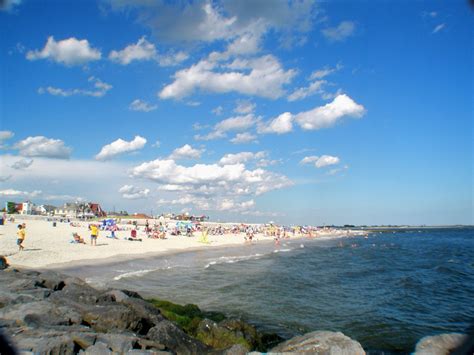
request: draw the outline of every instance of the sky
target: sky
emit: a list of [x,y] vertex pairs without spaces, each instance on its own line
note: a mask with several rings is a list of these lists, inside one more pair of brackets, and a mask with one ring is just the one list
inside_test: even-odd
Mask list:
[[467,1],[335,1],[237,0],[207,1],[114,0],[54,1],[9,0],[1,2],[0,201],[27,201],[57,205],[74,201],[99,202],[104,209],[157,214],[171,212],[209,215],[211,220],[297,224],[409,224],[413,225],[474,224],[473,201],[473,14]]

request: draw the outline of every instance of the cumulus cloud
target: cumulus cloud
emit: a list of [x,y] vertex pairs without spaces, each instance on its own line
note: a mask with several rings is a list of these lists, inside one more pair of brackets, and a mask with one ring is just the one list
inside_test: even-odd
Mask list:
[[200,159],[201,156],[204,151],[204,149],[199,149],[191,148],[193,147],[188,144],[186,144],[179,148],[176,148],[172,153],[169,158],[174,160],[185,159]]
[[19,154],[23,156],[30,157],[44,157],[64,159],[68,159],[71,153],[72,149],[69,147],[65,146],[65,144],[62,140],[58,139],[53,139],[47,138],[43,136],[36,136],[34,137],[29,137],[16,143],[13,148],[19,150]]
[[338,157],[334,156],[327,155],[323,155],[321,156],[307,156],[303,158],[300,162],[301,165],[310,164],[314,164],[315,167],[320,168],[327,166],[339,164],[340,160]]
[[245,130],[253,126],[258,122],[259,122],[259,118],[255,117],[252,113],[246,115],[236,116],[228,118],[219,122],[214,126],[212,131],[206,135],[196,135],[194,138],[197,140],[210,140],[222,138],[226,137],[226,133],[230,131],[240,131]]
[[129,105],[129,109],[133,111],[149,112],[157,109],[157,105],[153,105],[148,103],[148,102],[140,100],[141,99],[136,99]]
[[165,54],[159,54],[157,57],[157,61],[159,65],[163,67],[174,66],[178,65],[183,62],[189,58],[188,54],[182,51],[177,51],[179,52],[173,52]]
[[354,22],[350,21],[343,21],[337,26],[324,29],[321,31],[324,36],[330,41],[334,42],[338,41],[342,41],[351,36],[354,34],[356,26]]
[[250,101],[246,100],[238,100],[236,106],[233,111],[239,114],[247,114],[251,113],[255,110],[256,104]]
[[229,165],[241,163],[244,163],[250,160],[259,159],[266,157],[267,153],[263,151],[262,151],[254,153],[252,152],[242,152],[234,154],[227,154],[222,157],[219,162],[220,165]]
[[230,140],[231,143],[236,144],[241,144],[246,143],[257,142],[257,136],[248,132],[243,132],[245,133],[237,133],[235,137],[231,139]]
[[276,99],[282,96],[285,92],[283,86],[289,83],[295,75],[296,71],[292,69],[288,70],[284,70],[278,60],[273,55],[268,55],[250,59],[237,59],[226,66],[218,66],[215,62],[207,60],[202,60],[188,68],[180,70],[174,74],[174,81],[170,84],[166,85],[157,95],[162,99],[179,99],[191,95],[194,91],[199,90],[216,93],[221,93],[236,92],[247,95],[253,95],[272,99]]
[[319,157],[317,161],[316,160],[315,165],[317,168],[321,168],[327,166],[339,164],[340,160],[338,157],[328,155],[324,155],[320,157]]
[[117,140],[109,144],[104,146],[101,150],[95,157],[96,160],[107,160],[115,157],[124,153],[128,153],[142,149],[145,145],[147,141],[146,139],[140,136],[136,136],[133,140],[129,142],[121,139],[117,139]]
[[158,159],[153,161],[147,162],[133,168],[130,173],[131,177],[150,180],[159,184],[159,189],[166,191],[177,193],[179,197],[173,200],[163,200],[159,203],[184,204],[192,204],[203,210],[222,208],[221,202],[227,199],[234,200],[236,204],[242,203],[246,197],[260,195],[270,191],[287,187],[293,184],[286,176],[268,171],[260,168],[253,170],[246,169],[245,164],[241,163],[229,164],[198,164],[187,167],[176,164],[175,160],[167,159],[162,160]]
[[211,111],[214,114],[218,116],[222,114],[223,112],[223,107],[219,105],[220,106],[218,106]]
[[324,80],[316,80],[306,87],[302,87],[298,88],[289,95],[287,99],[291,102],[291,101],[295,101],[303,99],[307,97],[318,93],[322,94],[325,91],[321,88],[328,82]]
[[20,159],[12,164],[11,167],[14,169],[25,169],[32,165],[33,163],[33,159]]
[[78,95],[95,97],[99,98],[104,96],[108,91],[112,89],[112,85],[109,84],[102,81],[98,78],[92,76],[88,78],[88,82],[93,84],[94,90],[80,89],[66,89],[56,88],[51,86],[45,87],[40,87],[37,92],[40,94],[48,93],[54,96],[58,96],[67,97]]
[[91,47],[87,39],[79,40],[73,37],[55,42],[54,36],[49,36],[47,42],[42,50],[27,51],[26,58],[29,60],[33,60],[46,59],[68,66],[82,65],[92,61],[100,60],[101,54],[100,50]]
[[109,57],[110,60],[117,62],[123,65],[127,65],[134,61],[143,61],[155,59],[157,55],[156,47],[151,43],[147,41],[145,37],[141,37],[136,44],[131,44],[119,51],[114,50],[110,52]]
[[305,156],[300,162],[301,165],[309,164],[314,163],[320,158],[317,156]]
[[140,199],[148,197],[150,190],[145,188],[141,188],[136,186],[130,185],[124,185],[119,189],[119,193],[121,193],[123,198],[128,199]]
[[344,94],[340,94],[333,101],[323,106],[321,106],[309,111],[299,113],[294,116],[294,120],[305,130],[316,130],[333,126],[336,123],[345,116],[359,118],[363,116],[366,111],[364,107],[356,102],[348,96]]
[[293,119],[293,115],[289,112],[286,112],[281,114],[276,118],[265,123],[259,123],[257,129],[258,133],[263,134],[269,133],[282,134],[287,133],[292,131],[293,127],[292,123]]
[[0,11],[8,11],[12,10],[15,6],[17,6],[21,4],[22,0],[3,0],[1,1],[0,2]]
[[5,141],[13,137],[14,135],[14,133],[10,131],[6,131],[0,131],[0,149],[5,148],[8,146],[4,145],[4,141]]
[[121,0],[110,0],[113,9],[119,10],[132,8],[136,10],[139,21],[148,26],[156,37],[161,41],[170,43],[181,42],[205,42],[210,43],[223,40],[232,42],[236,48],[231,48],[239,53],[244,53],[258,48],[258,43],[254,43],[258,37],[271,30],[281,33],[283,37],[297,36],[310,30],[316,14],[316,4],[312,1],[289,2],[285,0],[266,1],[254,3],[250,7],[246,2],[236,1],[212,1],[184,3],[178,2],[164,2]]

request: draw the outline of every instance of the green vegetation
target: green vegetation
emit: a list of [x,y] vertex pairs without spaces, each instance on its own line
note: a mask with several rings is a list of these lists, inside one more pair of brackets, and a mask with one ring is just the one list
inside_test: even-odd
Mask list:
[[196,337],[199,323],[204,319],[209,319],[215,322],[219,322],[227,318],[224,314],[217,312],[204,312],[200,310],[198,306],[193,304],[181,305],[172,303],[168,301],[156,299],[152,299],[148,301],[159,309],[165,317],[179,325],[185,332],[194,337]]

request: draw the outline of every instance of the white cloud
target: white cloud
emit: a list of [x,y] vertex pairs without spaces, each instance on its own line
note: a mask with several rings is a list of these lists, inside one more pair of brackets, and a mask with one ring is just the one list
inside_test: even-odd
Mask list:
[[246,100],[239,100],[237,101],[237,105],[234,109],[234,113],[235,112],[239,114],[247,114],[251,113],[255,110],[256,104],[250,101]]
[[142,188],[131,185],[124,185],[119,189],[119,193],[121,193],[123,198],[128,199],[140,199],[148,197],[150,190],[145,188]]
[[265,123],[260,123],[257,128],[258,133],[262,134],[271,133],[282,134],[287,133],[292,131],[293,127],[292,123],[293,119],[293,115],[289,112],[286,112],[281,114],[276,118]]
[[314,163],[320,158],[317,156],[305,156],[300,162],[301,165]]
[[4,141],[5,140],[12,138],[14,135],[14,133],[10,131],[0,131],[0,143]]
[[174,150],[170,156],[169,159],[177,160],[182,159],[200,159],[201,156],[204,151],[204,149],[199,149],[191,148],[193,147],[188,144],[186,144],[181,147]]
[[0,149],[5,148],[7,148],[7,145],[4,145],[4,141],[9,139],[13,137],[14,135],[14,133],[10,131],[0,131]]
[[131,44],[119,51],[114,50],[110,52],[109,57],[110,60],[117,62],[123,65],[127,65],[134,61],[141,61],[152,60],[156,58],[157,54],[156,48],[152,43],[148,42],[144,36],[138,40],[136,44]]
[[353,35],[356,27],[354,22],[350,21],[343,21],[336,27],[328,28],[324,29],[321,31],[322,33],[328,40],[333,41],[342,41],[349,37]]
[[102,81],[98,78],[92,76],[88,78],[88,82],[93,83],[94,90],[78,89],[65,89],[57,88],[49,86],[44,88],[40,87],[37,92],[40,94],[48,93],[54,96],[58,96],[67,97],[77,95],[90,96],[99,98],[104,96],[108,91],[112,89],[112,85],[109,84]]
[[242,152],[234,154],[227,154],[222,157],[219,162],[220,165],[231,165],[240,163],[244,163],[250,160],[259,159],[264,158],[267,154],[263,151],[262,151],[254,153],[252,152]]
[[340,160],[338,157],[328,155],[324,155],[320,157],[319,157],[315,163],[315,165],[317,168],[321,168],[327,166],[339,164]]
[[184,52],[180,51],[175,53],[161,54],[157,56],[157,60],[159,65],[163,67],[174,66],[178,65],[189,58],[189,55]]
[[161,143],[158,139],[156,142],[152,144],[152,147],[159,148],[161,145]]
[[346,116],[358,118],[363,116],[366,111],[362,105],[358,104],[348,96],[344,94],[340,94],[333,101],[323,106],[317,107],[312,110],[300,113],[294,116],[295,121],[305,130],[315,130],[332,126],[338,122],[341,119]]
[[42,193],[43,192],[39,190],[31,191],[32,192],[18,190],[12,189],[7,189],[3,190],[0,190],[0,196],[3,197],[36,197]]
[[117,139],[117,140],[103,147],[99,153],[95,157],[96,160],[107,160],[122,154],[131,152],[136,151],[142,149],[145,145],[147,141],[146,139],[140,136],[136,136],[133,140],[129,142],[121,139]]
[[257,121],[256,117],[252,114],[248,114],[244,116],[237,116],[226,119],[216,124],[214,128],[215,131],[223,132],[232,131],[244,130],[249,128],[253,126]]
[[0,175],[0,182],[4,182],[7,181],[12,178],[12,175]]
[[224,67],[222,66],[217,67],[217,64],[208,60],[202,60],[188,68],[179,71],[174,74],[174,81],[170,84],[164,87],[157,95],[162,99],[179,99],[191,95],[194,91],[199,90],[217,93],[221,93],[236,92],[247,95],[252,95],[274,99],[281,97],[285,93],[283,86],[289,83],[297,72],[291,69],[286,71],[282,68],[278,60],[271,55],[266,55],[258,58],[248,59],[238,59]]
[[148,102],[140,100],[141,99],[136,99],[129,105],[129,109],[134,111],[149,112],[157,109],[157,105],[153,105],[148,103]]
[[[253,170],[246,169],[244,163],[228,164],[223,165],[217,164],[198,164],[188,167],[179,165],[174,161],[169,159],[161,160],[157,159],[137,166],[131,170],[131,177],[151,180],[160,184],[159,188],[168,191],[172,191],[179,194],[185,192],[180,198],[185,198],[185,203],[193,204],[202,209],[216,209],[224,199],[232,199],[237,201],[246,196],[257,196],[266,192],[287,187],[293,184],[286,176],[274,173],[260,168]],[[175,198],[174,203],[178,203]]]
[[136,8],[139,20],[149,27],[158,39],[167,42],[211,42],[235,38],[249,32],[249,28],[253,29],[251,33],[265,32],[271,30],[282,31],[285,35],[307,31],[311,28],[315,12],[315,5],[312,1],[290,2],[282,0],[260,2],[252,6],[236,1],[196,2],[188,4],[145,1],[119,0],[111,0],[112,9]]
[[433,29],[432,33],[434,34],[439,32],[445,28],[447,26],[445,25],[447,24],[443,23],[438,25]]
[[193,137],[197,140],[211,140],[218,139],[226,137],[226,132],[233,131],[241,131],[250,128],[259,122],[259,118],[255,117],[252,113],[246,115],[240,116],[236,116],[228,118],[219,122],[214,126],[212,131],[206,135],[196,135]]
[[92,48],[87,39],[79,40],[73,37],[56,42],[53,36],[50,36],[42,50],[28,51],[26,57],[29,60],[48,59],[61,64],[68,66],[81,65],[91,61],[95,61],[101,59],[101,54],[100,50]]
[[14,169],[25,169],[32,165],[33,163],[33,159],[20,159],[12,164],[11,167]]
[[245,143],[256,142],[257,136],[252,134],[248,132],[243,132],[245,133],[237,133],[235,137],[231,139],[230,140],[231,143],[236,144],[241,144]]
[[218,116],[222,114],[223,112],[223,108],[222,106],[218,106],[212,110],[212,113]]
[[325,67],[322,69],[317,70],[312,72],[309,78],[310,80],[321,79],[333,73],[338,71],[344,67],[339,63],[333,68],[329,67]]
[[56,139],[50,139],[43,136],[36,136],[34,137],[29,137],[16,143],[14,146],[14,149],[18,149],[20,155],[30,157],[40,157],[59,158],[63,158],[67,159],[70,156],[72,149],[66,146],[62,140]]
[[314,164],[315,167],[320,168],[327,166],[339,164],[340,160],[339,157],[327,155],[317,156],[312,155],[314,156],[307,156],[303,158],[300,162],[300,165],[310,164]]
[[297,89],[287,97],[289,102],[300,100],[312,95],[319,93],[321,94],[324,93],[323,88],[322,90],[323,85],[327,83],[327,81],[323,80],[316,80],[306,87],[302,87]]

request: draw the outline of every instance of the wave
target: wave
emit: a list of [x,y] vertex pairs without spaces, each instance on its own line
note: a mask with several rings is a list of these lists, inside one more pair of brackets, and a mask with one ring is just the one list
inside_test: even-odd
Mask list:
[[165,266],[167,267],[163,267],[151,269],[146,269],[128,272],[120,274],[114,277],[114,280],[117,281],[123,278],[126,278],[134,276],[141,276],[146,274],[152,272],[160,270],[167,270],[173,268],[170,266]]
[[289,252],[295,249],[290,248],[288,249],[278,249],[273,251],[273,253],[288,252]]
[[219,257],[217,260],[213,260],[206,264],[204,268],[206,269],[214,265],[221,264],[229,264],[250,260],[256,260],[263,256],[263,254],[261,254],[257,253],[257,254],[248,255],[244,256],[225,256]]

